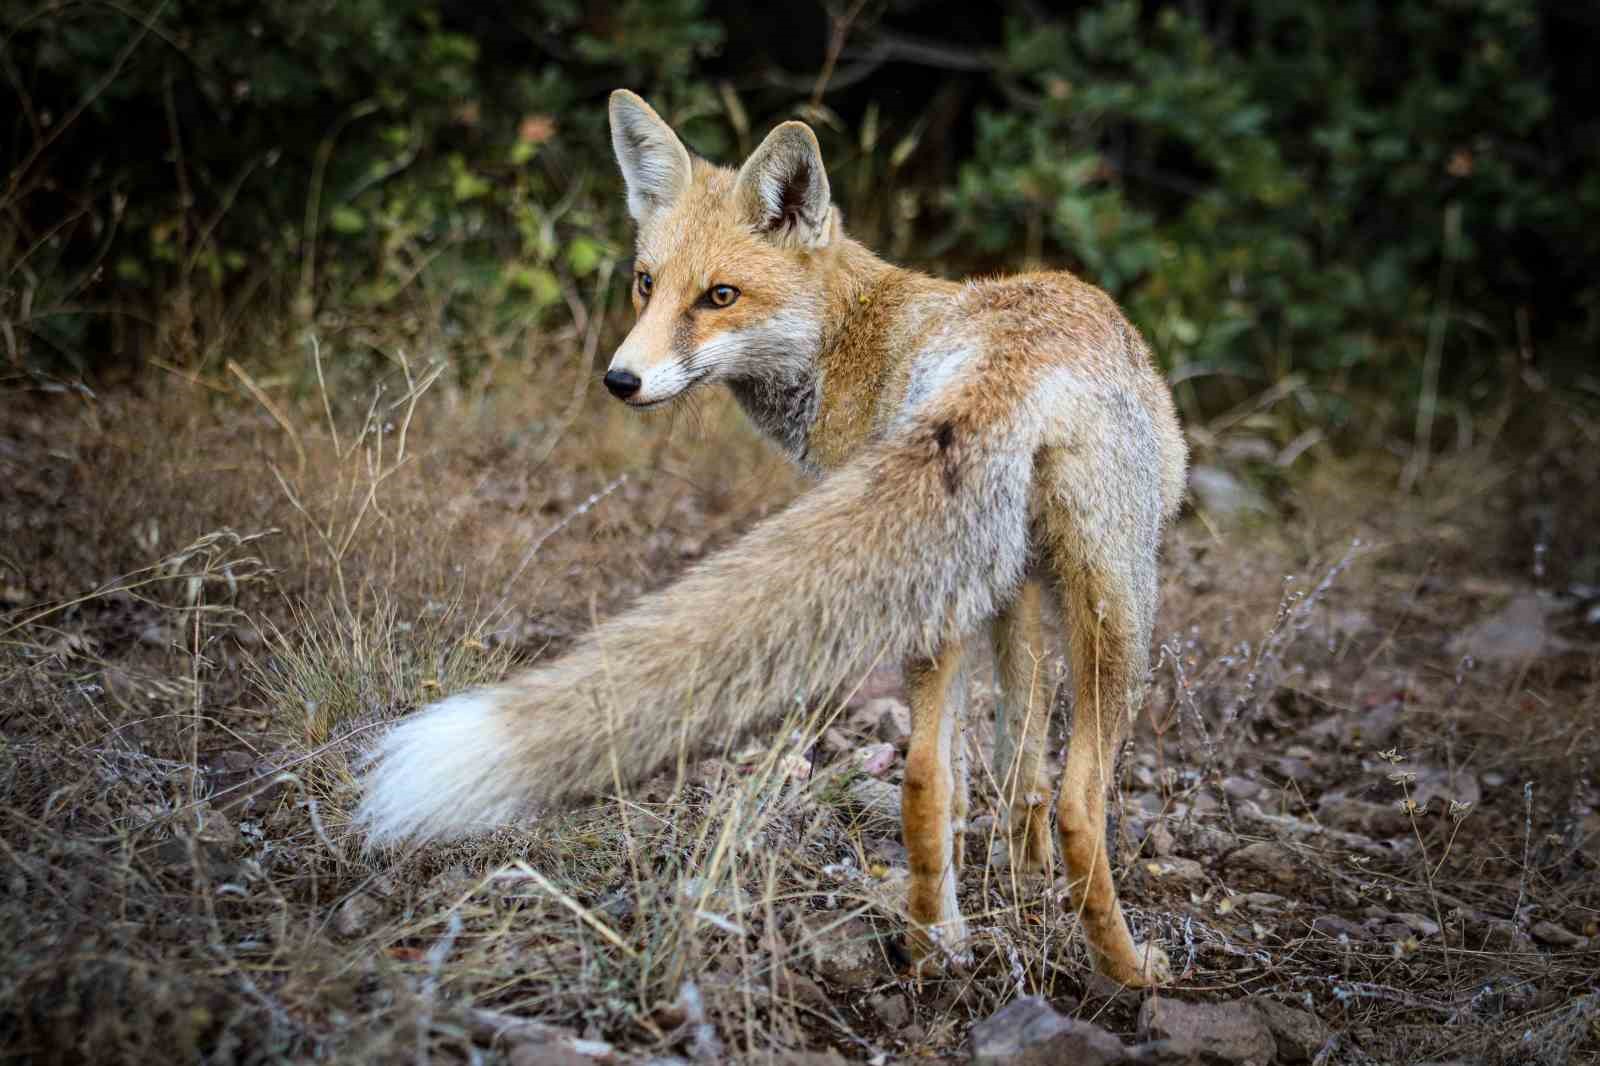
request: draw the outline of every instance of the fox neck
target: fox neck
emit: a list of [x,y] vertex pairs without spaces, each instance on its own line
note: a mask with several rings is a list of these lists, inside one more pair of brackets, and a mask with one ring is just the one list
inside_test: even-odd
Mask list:
[[896,325],[905,312],[906,291],[931,280],[885,262],[857,242],[843,237],[830,252],[816,313],[820,316],[815,343],[781,361],[763,361],[759,374],[730,378],[729,387],[751,420],[805,470],[818,475],[839,466],[868,438],[883,402],[892,370],[905,354],[895,351]]

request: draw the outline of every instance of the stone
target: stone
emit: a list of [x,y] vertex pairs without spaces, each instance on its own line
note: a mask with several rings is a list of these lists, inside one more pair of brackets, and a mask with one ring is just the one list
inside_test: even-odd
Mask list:
[[563,1044],[519,1044],[512,1047],[507,1056],[508,1066],[595,1066],[595,1060]]
[[898,753],[893,745],[886,743],[878,743],[865,746],[857,750],[853,757],[855,767],[863,773],[876,776],[887,772],[893,764]]
[[884,819],[898,828],[901,821],[901,790],[899,786],[878,778],[862,776],[851,780],[846,791],[850,804],[869,817]]
[[1448,646],[1453,656],[1470,656],[1481,661],[1512,664],[1560,653],[1573,647],[1571,643],[1552,632],[1549,619],[1565,606],[1557,599],[1532,590],[1516,592],[1499,610],[1457,634]]
[[1410,787],[1410,796],[1419,807],[1440,813],[1448,813],[1451,803],[1475,806],[1481,801],[1482,795],[1481,787],[1475,774],[1463,768],[1423,767],[1414,771],[1417,775]]
[[1323,794],[1318,802],[1317,817],[1324,825],[1337,830],[1379,837],[1401,836],[1413,832],[1409,816],[1395,804],[1382,804],[1356,799],[1337,792]]
[[1262,997],[1252,1002],[1265,1021],[1275,1040],[1279,1060],[1286,1064],[1310,1062],[1328,1038],[1329,1032],[1325,1024],[1311,1012]]
[[868,1000],[868,1006],[883,1024],[892,1029],[898,1030],[903,1028],[911,1021],[911,1012],[904,996],[896,993],[881,993],[873,996]]
[[1316,769],[1307,758],[1286,755],[1273,760],[1269,765],[1273,771],[1284,780],[1304,785],[1312,781],[1317,775]]
[[1261,841],[1243,846],[1226,857],[1226,868],[1230,874],[1256,877],[1278,885],[1293,885],[1297,879],[1297,864],[1294,854],[1281,844],[1269,841]]
[[365,893],[356,893],[344,900],[336,909],[333,923],[335,932],[342,938],[357,938],[369,931],[374,921],[381,912],[381,907],[377,902]]
[[891,698],[879,698],[870,702],[863,708],[862,715],[871,725],[873,734],[880,740],[903,748],[909,740],[912,727],[911,713],[909,707],[899,700]]
[[1270,512],[1270,507],[1262,494],[1233,474],[1220,467],[1201,464],[1191,467],[1189,474],[1189,486],[1201,508],[1214,517],[1224,519],[1236,519],[1249,514],[1264,514]]
[[853,749],[854,745],[844,733],[835,727],[830,727],[822,733],[821,744],[824,749],[835,756],[842,755]]
[[1167,856],[1172,854],[1176,846],[1176,841],[1165,819],[1157,819],[1151,827],[1147,838],[1150,850],[1157,856]]
[[1364,926],[1336,915],[1327,914],[1316,917],[1311,924],[1313,930],[1334,939],[1345,938],[1351,941],[1363,941],[1369,938],[1369,932]]
[[1587,945],[1588,938],[1574,933],[1552,921],[1542,920],[1533,925],[1530,931],[1533,939],[1548,946],[1580,948]]
[[1070,1018],[1058,1012],[1040,997],[1030,996],[1015,1000],[988,1019],[974,1026],[969,1037],[969,1062],[975,1066],[1054,1066],[1059,1063],[1070,1063],[1074,1066],[1117,1066],[1131,1061],[1129,1051],[1114,1035],[1094,1024]]
[[1141,1040],[1163,1040],[1183,1043],[1234,1066],[1271,1066],[1277,1051],[1277,1042],[1263,1015],[1248,1001],[1240,1000],[1216,1003],[1192,1003],[1165,997],[1152,997],[1143,1003],[1138,1016],[1138,1032]]
[[844,990],[862,991],[875,986],[887,971],[875,933],[867,923],[860,919],[853,919],[837,926],[824,925],[808,939],[813,971],[826,982]]
[[1440,925],[1432,919],[1422,915],[1410,912],[1399,912],[1388,916],[1393,919],[1404,924],[1410,932],[1421,938],[1429,938],[1440,934]]
[[809,977],[786,967],[778,971],[777,985],[780,996],[798,1006],[820,1011],[831,1006],[831,1000],[823,989]]
[[1144,871],[1160,881],[1196,889],[1202,889],[1210,883],[1210,879],[1203,865],[1195,860],[1177,857],[1165,857],[1142,861],[1139,865]]
[[1222,780],[1221,787],[1223,792],[1233,799],[1249,799],[1258,796],[1262,790],[1261,784],[1257,781],[1244,777],[1233,776]]

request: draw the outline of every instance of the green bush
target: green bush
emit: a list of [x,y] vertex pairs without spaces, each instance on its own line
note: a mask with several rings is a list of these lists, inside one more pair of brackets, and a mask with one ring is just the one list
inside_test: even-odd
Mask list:
[[[993,254],[1072,261],[1125,300],[1155,346],[1185,377],[1219,374],[1276,379],[1296,370],[1321,387],[1346,383],[1354,375],[1397,392],[1408,405],[1421,387],[1430,335],[1449,352],[1445,381],[1458,385],[1482,375],[1513,344],[1516,315],[1535,306],[1558,317],[1537,323],[1543,334],[1591,345],[1596,335],[1595,279],[1577,264],[1600,262],[1600,230],[1584,222],[1600,214],[1600,152],[1594,143],[1539,146],[1556,102],[1537,5],[1522,1],[1310,4],[1277,0],[1222,5],[1208,23],[1172,7],[1109,0],[1053,25],[1009,23],[1001,77],[1007,106],[979,113],[976,149],[962,166],[951,197],[958,232]],[[1589,319],[1579,330],[1563,318],[1585,302]]]
[[7,54],[22,90],[8,136],[17,160],[2,201],[12,228],[5,243],[19,262],[6,282],[5,314],[32,307],[31,332],[46,356],[62,355],[83,366],[96,358],[85,347],[83,304],[138,315],[207,293],[267,293],[271,302],[310,314],[319,296],[333,291],[346,307],[384,306],[418,283],[432,285],[431,302],[462,321],[487,314],[536,322],[562,310],[563,292],[622,254],[611,167],[601,156],[604,88],[618,81],[660,87],[668,100],[680,98],[697,63],[719,43],[720,28],[700,16],[700,0],[627,0],[596,25],[575,1],[545,0],[498,9],[416,0],[282,0],[269,4],[169,2],[145,23],[122,7],[68,3],[49,8],[0,0]]

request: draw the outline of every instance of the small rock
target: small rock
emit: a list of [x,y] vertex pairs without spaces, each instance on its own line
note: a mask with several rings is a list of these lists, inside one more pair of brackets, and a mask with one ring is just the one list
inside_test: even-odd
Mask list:
[[1140,866],[1153,877],[1166,882],[1193,888],[1204,888],[1210,883],[1210,879],[1203,865],[1194,860],[1175,856],[1143,861]]
[[901,1030],[911,1021],[911,1014],[904,996],[899,994],[881,993],[871,997],[868,1001],[868,1005],[881,1022],[892,1029]]
[[1059,1013],[1040,997],[1032,996],[1015,1000],[994,1015],[973,1027],[969,1039],[970,1063],[974,1066],[1054,1066],[1059,1063],[1070,1063],[1074,1066],[1115,1066],[1129,1061],[1129,1052],[1114,1035],[1094,1024],[1069,1018]]
[[1369,935],[1366,928],[1357,923],[1335,915],[1320,915],[1311,922],[1313,930],[1335,939],[1346,938],[1353,942],[1367,940]]
[[1270,1066],[1277,1052],[1277,1042],[1263,1015],[1248,1001],[1241,1000],[1218,1003],[1190,1003],[1166,997],[1153,997],[1145,1001],[1139,1012],[1138,1031],[1141,1040],[1155,1039],[1186,1042],[1234,1066]]
[[1396,805],[1375,803],[1352,798],[1342,793],[1331,792],[1324,794],[1318,802],[1317,813],[1318,819],[1330,828],[1380,837],[1400,836],[1411,832],[1410,817]]
[[859,991],[874,986],[887,970],[875,933],[867,923],[860,919],[853,919],[831,929],[825,925],[810,938],[809,947],[814,971],[824,980],[840,988]]
[[850,803],[868,817],[884,819],[898,826],[901,820],[901,790],[899,786],[875,777],[858,777],[849,782],[847,793]]
[[[1410,787],[1410,797],[1420,807],[1447,811],[1452,802],[1463,804],[1476,805],[1481,801],[1481,790],[1477,777],[1465,769],[1427,768],[1417,769],[1415,781]],[[1435,808],[1435,800],[1439,801]]]
[[1293,853],[1282,845],[1269,841],[1262,841],[1247,845],[1229,854],[1226,859],[1228,873],[1255,876],[1280,885],[1291,885],[1297,881],[1297,864]]
[[1428,938],[1440,934],[1440,927],[1437,922],[1423,915],[1407,912],[1399,912],[1388,916],[1404,924],[1410,932],[1422,938]]
[[1402,707],[1401,699],[1384,699],[1357,713],[1332,715],[1310,726],[1306,731],[1309,735],[1328,739],[1343,747],[1358,749],[1379,750],[1393,746],[1399,730]]
[[1262,494],[1223,468],[1201,464],[1191,467],[1189,474],[1189,486],[1201,508],[1212,515],[1224,519],[1237,518],[1250,513],[1268,513],[1271,509]]
[[1271,770],[1284,780],[1304,785],[1316,778],[1316,772],[1311,762],[1304,758],[1292,756],[1283,756],[1270,763]]
[[506,1061],[512,1066],[595,1066],[595,1060],[564,1044],[544,1044],[525,1043],[513,1045],[509,1050]]
[[897,755],[897,751],[893,744],[878,743],[865,746],[857,750],[854,757],[856,767],[864,773],[875,776],[883,774],[892,766]]
[[1571,643],[1552,633],[1549,619],[1563,608],[1558,601],[1532,590],[1515,593],[1500,610],[1458,634],[1448,646],[1454,656],[1470,655],[1481,661],[1515,663],[1560,653],[1572,647]]
[[1472,950],[1518,950],[1531,946],[1531,940],[1515,923],[1508,919],[1490,916],[1478,911],[1458,910],[1453,917],[1460,917],[1464,940]]
[[1192,855],[1221,856],[1240,847],[1240,841],[1235,835],[1211,825],[1192,822],[1175,833],[1183,840],[1187,852]]
[[786,967],[779,971],[777,977],[777,986],[780,996],[791,1003],[816,1010],[822,1010],[831,1006],[831,1001],[826,992],[811,978]]
[[910,709],[900,700],[889,698],[879,698],[868,703],[860,714],[871,723],[873,733],[879,740],[903,747],[908,741],[911,734],[912,722]]
[[853,748],[852,742],[846,737],[844,733],[835,727],[830,727],[822,733],[821,743],[824,749],[835,756],[844,754]]
[[1254,798],[1263,790],[1260,783],[1251,779],[1236,776],[1224,779],[1221,784],[1221,788],[1226,794],[1235,799],[1247,799]]
[[1541,920],[1533,925],[1530,931],[1535,940],[1548,946],[1567,947],[1583,947],[1587,945],[1588,938],[1574,933],[1550,920]]
[[1328,1029],[1318,1017],[1310,1012],[1268,999],[1263,998],[1254,1001],[1254,1005],[1266,1023],[1275,1040],[1279,1060],[1288,1064],[1307,1062],[1312,1060],[1328,1037]]
[[364,893],[356,893],[340,904],[336,910],[333,923],[335,931],[340,937],[351,938],[360,937],[370,930],[374,920],[382,912],[377,902]]

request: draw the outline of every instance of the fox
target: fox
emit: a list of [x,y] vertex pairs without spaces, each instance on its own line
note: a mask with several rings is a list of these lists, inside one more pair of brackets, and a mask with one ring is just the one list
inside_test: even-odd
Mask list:
[[[816,481],[790,506],[581,638],[569,652],[490,687],[453,695],[399,722],[370,752],[354,821],[373,847],[472,835],[536,810],[568,807],[641,782],[691,756],[737,744],[781,722],[793,709],[839,699],[879,661],[900,661],[912,722],[902,783],[902,837],[908,856],[907,943],[917,967],[971,964],[971,945],[957,895],[968,805],[963,655],[988,643],[998,684],[994,781],[1001,783],[1003,838],[1018,871],[1048,875],[1054,869],[1050,803],[1069,893],[1095,970],[1124,986],[1145,987],[1171,980],[1166,953],[1132,937],[1113,882],[1106,828],[1116,758],[1143,702],[1157,601],[1160,544],[1185,495],[1187,449],[1170,391],[1142,337],[1107,293],[1066,271],[949,281],[891,264],[845,234],[815,132],[800,120],[780,123],[736,170],[696,156],[642,97],[620,88],[609,97],[610,135],[636,234],[631,290],[636,319],[603,375],[604,388],[628,407],[649,410],[720,383],[765,436]],[[1059,789],[1047,778],[1046,599],[1060,607],[1073,695],[1070,735]]]

